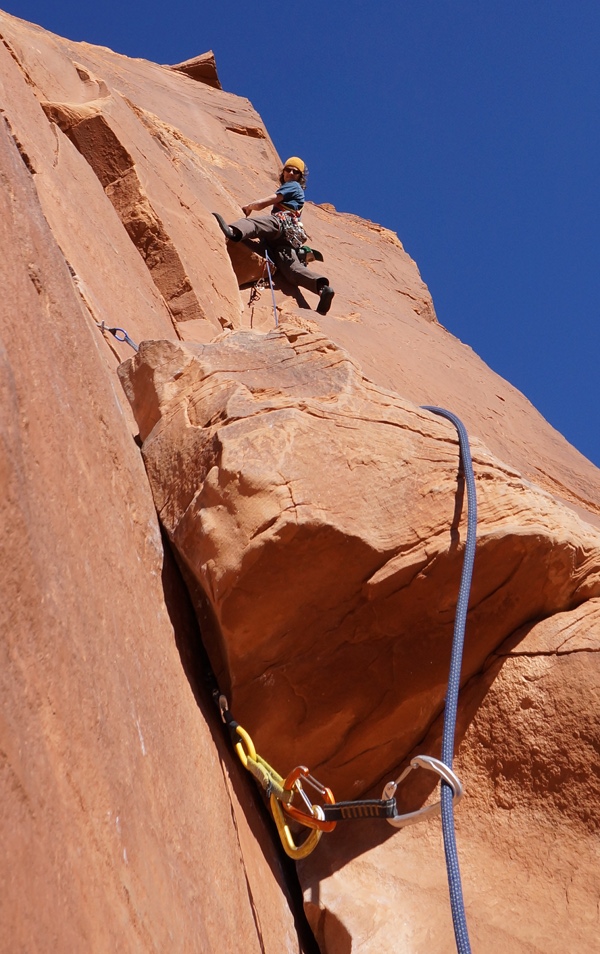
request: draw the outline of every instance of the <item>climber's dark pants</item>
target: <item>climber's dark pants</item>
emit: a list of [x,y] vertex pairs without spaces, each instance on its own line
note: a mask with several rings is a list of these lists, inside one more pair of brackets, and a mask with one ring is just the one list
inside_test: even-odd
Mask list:
[[274,215],[267,215],[250,218],[244,218],[231,223],[231,228],[236,229],[240,232],[243,239],[259,238],[268,246],[272,259],[284,278],[292,284],[305,288],[317,295],[323,286],[329,284],[328,278],[311,271],[299,261],[295,251],[286,241],[282,239],[279,220]]

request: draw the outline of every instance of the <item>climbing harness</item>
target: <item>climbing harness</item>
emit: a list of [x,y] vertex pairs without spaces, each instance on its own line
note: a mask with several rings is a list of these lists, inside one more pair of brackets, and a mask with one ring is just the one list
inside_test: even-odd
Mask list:
[[274,217],[278,219],[281,231],[287,243],[294,249],[299,249],[306,243],[308,236],[300,219],[300,212],[282,209],[273,212]]
[[[394,828],[402,828],[438,814],[442,816],[442,827],[454,931],[458,954],[471,954],[465,914],[454,827],[453,809],[463,796],[463,785],[452,769],[460,678],[466,621],[476,543],[477,511],[475,481],[467,432],[460,420],[450,412],[434,406],[426,406],[422,409],[447,418],[455,427],[458,433],[461,466],[467,489],[467,533],[455,620],[448,686],[445,704],[441,759],[426,755],[416,755],[397,779],[386,784],[381,799],[368,799],[336,803],[331,790],[316,780],[305,766],[298,766],[284,779],[258,754],[248,733],[233,719],[225,696],[215,687],[213,695],[239,758],[244,766],[256,779],[266,794],[284,850],[288,856],[296,860],[307,857],[316,847],[323,833],[332,831],[340,819],[383,818]],[[412,771],[419,768],[433,772],[440,777],[441,793],[439,801],[408,813],[398,814],[395,796],[397,788]],[[296,844],[285,817],[308,829],[308,835],[301,844]],[[318,797],[316,804],[308,795],[305,786],[309,786]]]
[[111,333],[117,341],[125,342],[133,348],[137,352],[139,349],[138,345],[134,343],[125,330],[117,327],[108,327],[103,320],[102,322],[96,322],[97,327],[101,330],[102,333],[107,332]]

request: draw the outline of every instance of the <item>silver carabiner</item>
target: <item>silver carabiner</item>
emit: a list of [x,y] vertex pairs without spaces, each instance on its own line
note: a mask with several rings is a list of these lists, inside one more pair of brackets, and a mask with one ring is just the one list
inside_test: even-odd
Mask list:
[[[388,782],[384,788],[381,799],[388,799],[393,797],[399,784],[403,781],[412,770],[420,767],[434,772],[452,788],[454,805],[458,803],[464,794],[463,785],[454,772],[446,764],[431,756],[420,755],[413,758],[410,763],[396,781]],[[426,806],[418,810],[386,819],[392,827],[401,828],[415,823],[427,817],[438,815],[441,811],[441,800],[431,805]]]

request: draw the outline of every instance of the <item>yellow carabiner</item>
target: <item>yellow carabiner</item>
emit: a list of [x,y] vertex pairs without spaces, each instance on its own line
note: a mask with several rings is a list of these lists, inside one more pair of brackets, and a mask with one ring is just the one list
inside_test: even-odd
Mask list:
[[285,853],[291,858],[295,860],[300,860],[308,856],[316,847],[322,835],[322,831],[315,829],[311,829],[310,833],[306,839],[301,845],[297,846],[294,842],[293,838],[285,819],[283,811],[278,799],[274,795],[270,795],[270,806],[275,822]]
[[291,800],[294,792],[284,790],[283,785],[284,780],[268,762],[257,753],[249,733],[237,724],[236,731],[241,740],[235,744],[235,750],[242,764],[255,779],[267,795],[274,793],[279,800],[285,803]]
[[[252,740],[249,734],[242,727],[238,725],[236,731],[243,741],[241,741],[235,744],[235,748],[239,758],[245,768],[248,768],[248,760],[249,758],[256,762],[257,758],[257,754]],[[245,743],[247,751],[244,751],[244,747],[243,743]]]

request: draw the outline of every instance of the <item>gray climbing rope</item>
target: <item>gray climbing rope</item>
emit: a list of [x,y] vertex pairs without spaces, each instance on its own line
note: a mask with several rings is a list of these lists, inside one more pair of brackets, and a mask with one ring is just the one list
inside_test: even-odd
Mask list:
[[[464,426],[458,417],[443,408],[425,405],[423,409],[447,418],[454,424],[458,434],[460,455],[467,493],[467,535],[455,618],[449,677],[445,706],[441,754],[443,763],[451,770],[453,761],[459,689],[466,622],[476,544],[477,512],[476,488],[468,436]],[[453,806],[454,793],[450,784],[442,778],[441,787],[441,805],[442,827],[452,915],[456,943],[459,954],[471,954],[471,948],[468,934],[455,834]]]
[[271,267],[274,263],[271,259],[267,250],[265,250],[265,257],[267,265],[267,270],[270,288],[271,290],[273,307],[275,323],[275,326],[278,327],[278,317],[276,305],[276,302],[272,277]]

